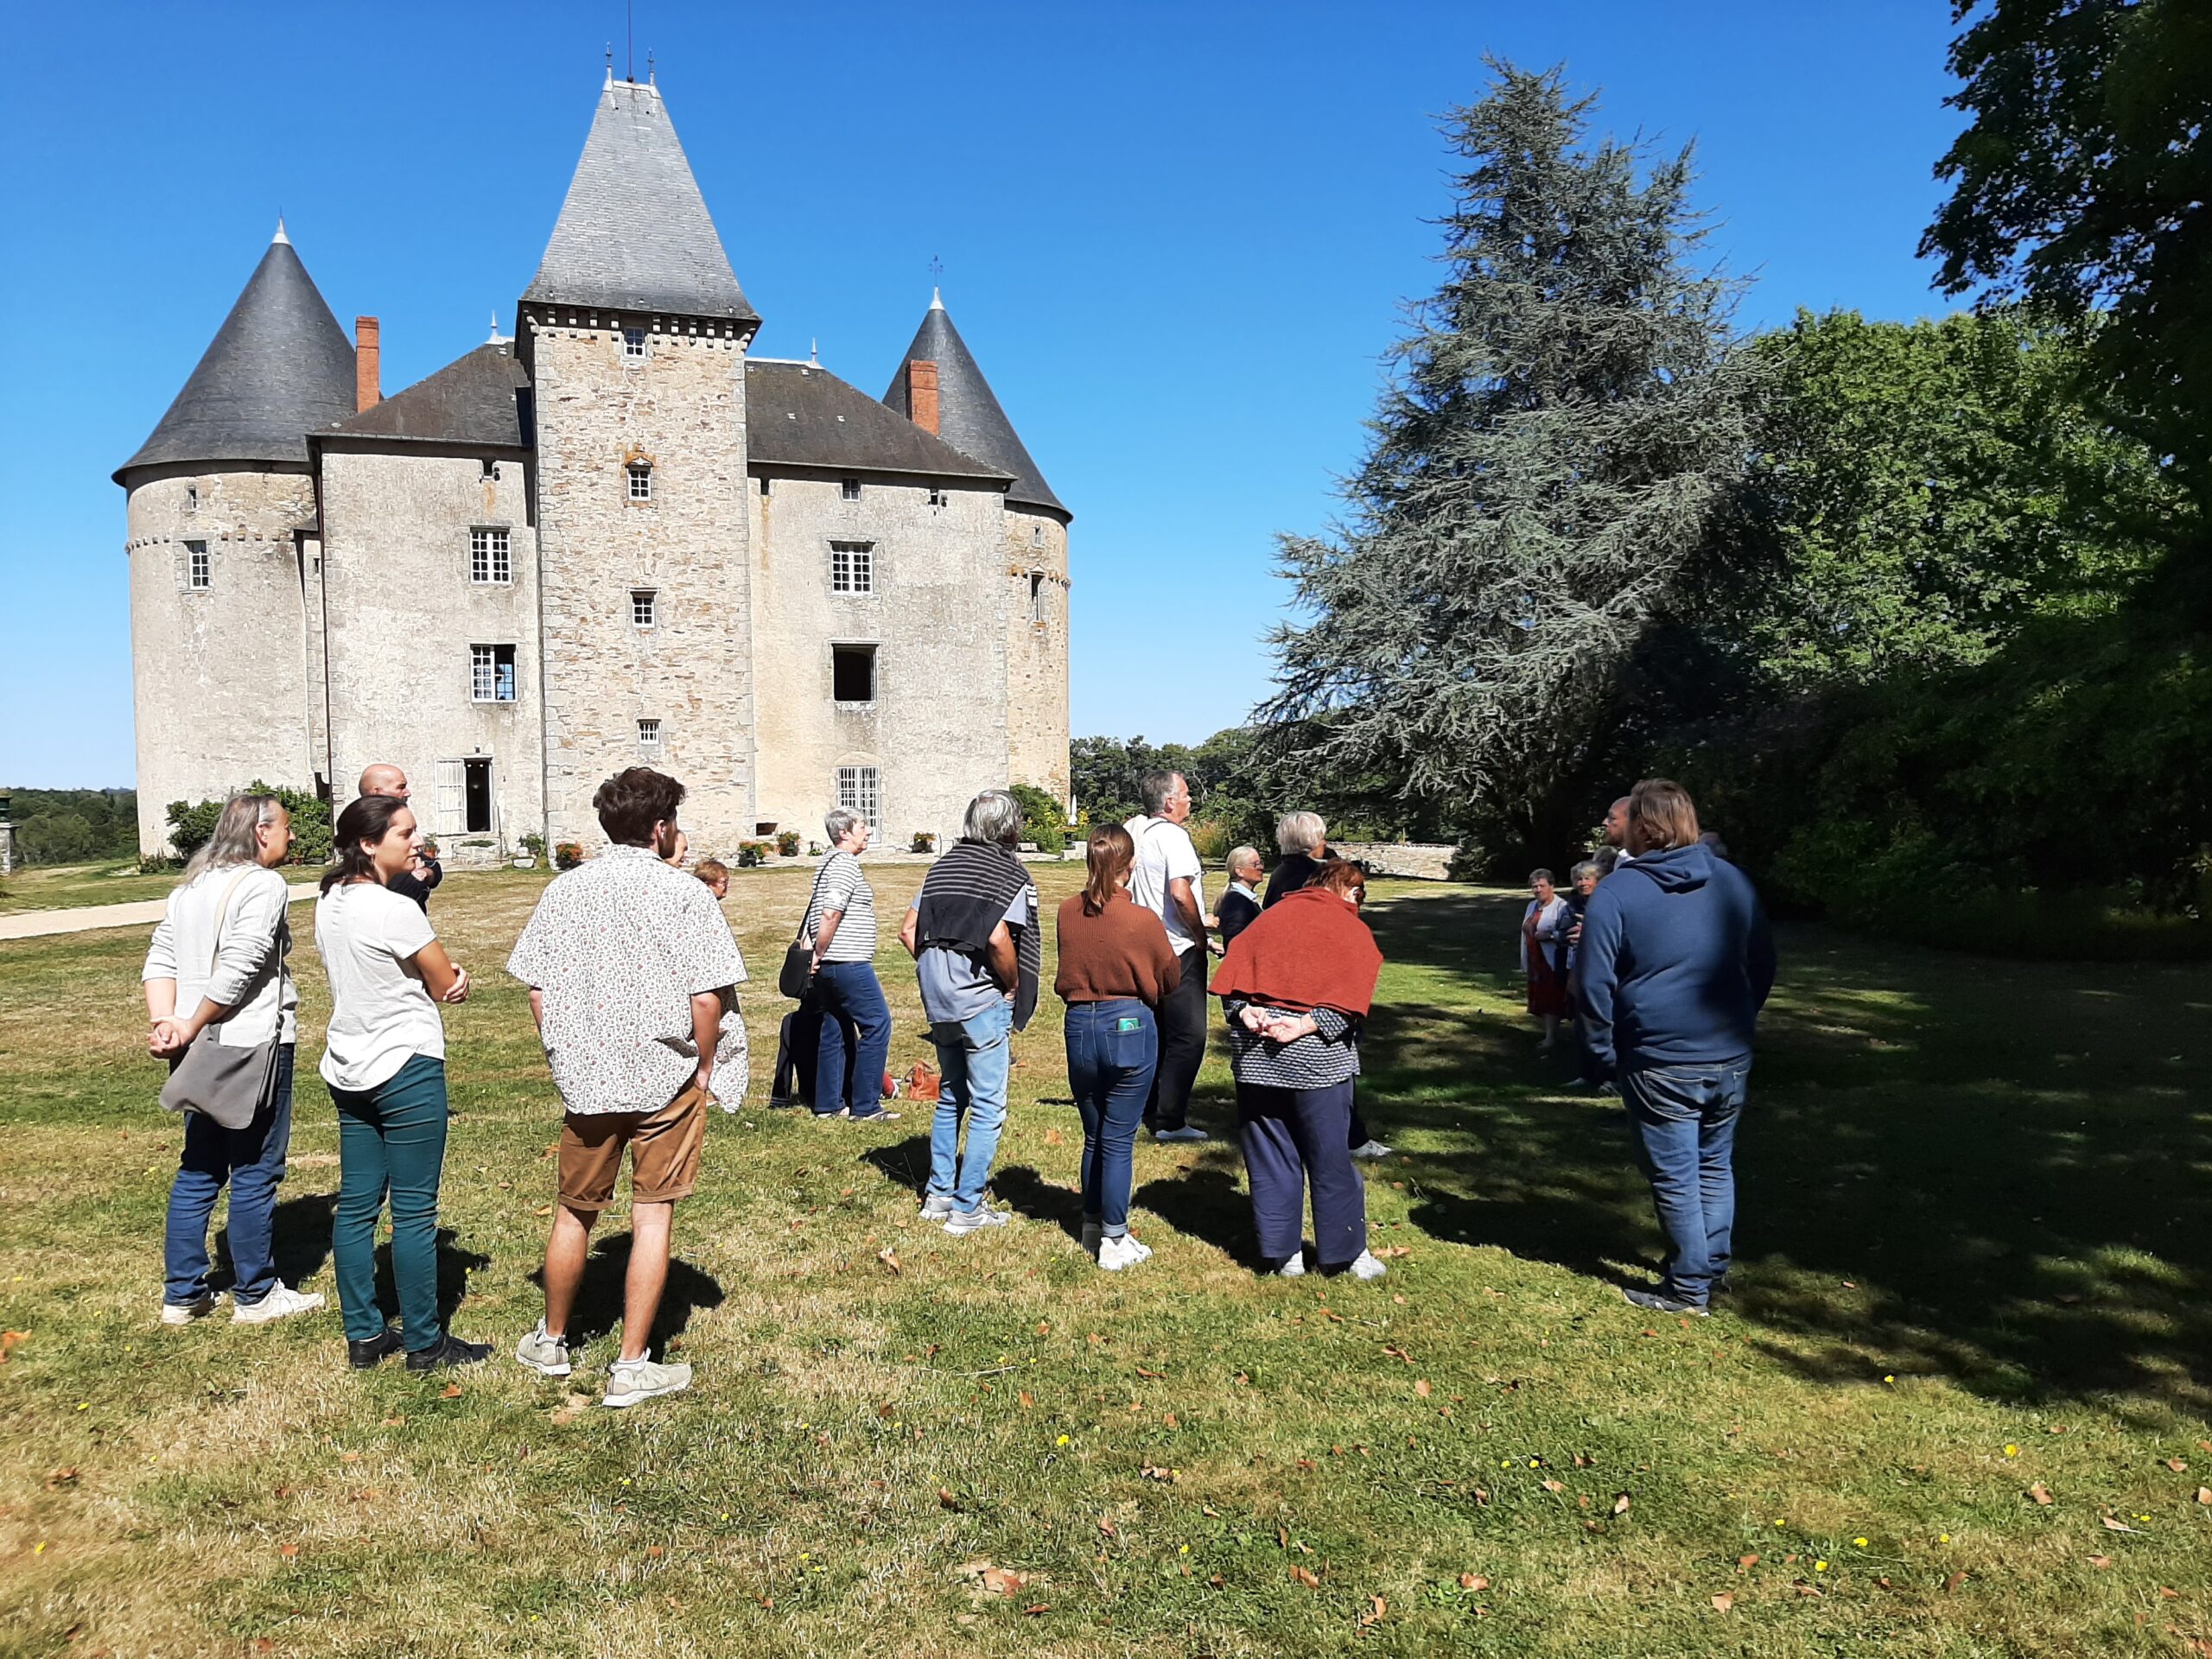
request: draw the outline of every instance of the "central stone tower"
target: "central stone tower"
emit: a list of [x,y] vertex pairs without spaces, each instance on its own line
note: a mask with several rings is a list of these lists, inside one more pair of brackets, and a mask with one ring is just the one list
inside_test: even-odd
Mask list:
[[603,779],[630,765],[654,765],[687,784],[684,823],[696,845],[729,848],[754,831],[755,728],[749,586],[746,353],[760,321],[739,285],[657,88],[609,76],[543,261],[518,307],[516,346],[533,386],[543,649],[537,669],[544,723],[544,802],[550,840],[599,841],[590,797]]

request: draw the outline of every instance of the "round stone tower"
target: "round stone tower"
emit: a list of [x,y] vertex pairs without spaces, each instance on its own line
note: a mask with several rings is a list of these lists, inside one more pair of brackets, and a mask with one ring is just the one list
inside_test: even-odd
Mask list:
[[148,440],[113,477],[126,490],[140,841],[146,852],[168,846],[167,804],[219,797],[256,779],[312,791],[316,787],[309,695],[308,616],[309,579],[301,545],[314,539],[316,510],[305,437],[356,412],[356,354],[279,224],[275,238],[190,378]]

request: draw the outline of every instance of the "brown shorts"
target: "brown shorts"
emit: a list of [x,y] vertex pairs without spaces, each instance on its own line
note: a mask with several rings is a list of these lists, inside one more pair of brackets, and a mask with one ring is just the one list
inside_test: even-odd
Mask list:
[[707,1092],[689,1086],[669,1105],[654,1113],[612,1113],[566,1116],[558,1147],[559,1201],[570,1209],[595,1211],[607,1206],[613,1195],[626,1145],[632,1152],[632,1203],[670,1203],[690,1196],[696,1187],[706,1123]]

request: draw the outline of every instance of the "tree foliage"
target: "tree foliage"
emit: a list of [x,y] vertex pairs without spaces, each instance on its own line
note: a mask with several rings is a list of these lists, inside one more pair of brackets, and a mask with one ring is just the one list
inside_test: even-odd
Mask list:
[[[296,839],[289,862],[307,864],[327,864],[333,854],[333,821],[329,804],[311,791],[270,785],[257,779],[236,792],[248,794],[264,793],[275,795],[289,811]],[[188,858],[211,839],[226,799],[217,798],[192,803],[180,801],[170,803],[166,810],[172,845],[180,855]]]
[[16,827],[16,852],[25,864],[50,865],[133,856],[137,850],[137,799],[133,790],[14,788],[2,791],[11,798],[10,816]]
[[2095,340],[2100,381],[2112,408],[2171,461],[2199,508],[2193,535],[2212,496],[2212,11],[2199,0],[1955,0],[1955,16],[1967,26],[1954,42],[1948,65],[1964,85],[1948,101],[1971,120],[1936,169],[1953,190],[1923,238],[1922,251],[1941,257],[1940,284],[1953,295],[1985,283],[1997,299],[2024,297],[2057,315],[2107,314]]
[[1442,130],[1459,163],[1444,226],[1446,279],[1435,295],[1412,308],[1364,461],[1347,486],[1348,520],[1332,537],[1284,537],[1280,548],[1304,619],[1275,632],[1280,690],[1265,715],[1300,726],[1309,766],[1321,774],[1385,779],[1400,800],[1452,804],[1501,818],[1537,846],[1563,832],[1573,785],[1618,698],[1628,660],[1704,540],[1710,512],[1738,476],[1746,444],[1744,390],[1753,364],[1729,352],[1730,282],[1692,267],[1703,232],[1690,203],[1691,156],[1588,136],[1592,99],[1569,100],[1560,73],[1530,73],[1494,59],[1489,95],[1450,114]]

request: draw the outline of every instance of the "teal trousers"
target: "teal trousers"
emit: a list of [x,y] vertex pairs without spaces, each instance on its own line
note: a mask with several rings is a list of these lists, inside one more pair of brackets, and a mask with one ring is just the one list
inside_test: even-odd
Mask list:
[[340,1128],[340,1186],[334,1223],[332,1255],[347,1339],[371,1339],[384,1331],[387,1319],[377,1299],[374,1229],[388,1193],[392,1218],[392,1263],[404,1346],[410,1353],[436,1345],[443,1336],[438,1313],[436,1248],[438,1194],[448,1129],[448,1094],[443,1061],[416,1054],[385,1083],[365,1092],[331,1089]]

